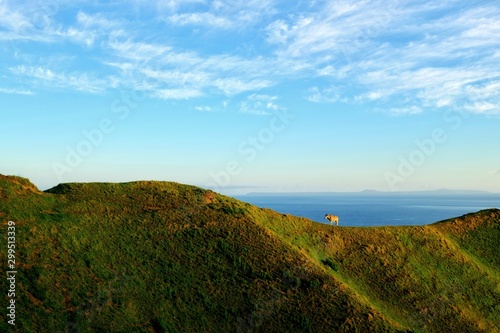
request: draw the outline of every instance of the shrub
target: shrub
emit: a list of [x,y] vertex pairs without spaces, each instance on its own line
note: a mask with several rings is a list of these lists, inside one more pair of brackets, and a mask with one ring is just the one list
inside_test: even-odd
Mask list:
[[327,259],[322,260],[322,262],[324,265],[329,267],[335,271],[338,271],[339,267],[331,258],[327,258]]

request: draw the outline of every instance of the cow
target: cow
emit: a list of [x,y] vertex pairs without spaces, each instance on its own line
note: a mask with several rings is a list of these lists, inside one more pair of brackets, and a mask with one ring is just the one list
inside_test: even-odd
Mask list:
[[325,214],[325,219],[326,219],[331,222],[329,223],[332,225],[334,221],[336,224],[337,227],[338,225],[339,220],[338,216],[333,215],[329,214]]

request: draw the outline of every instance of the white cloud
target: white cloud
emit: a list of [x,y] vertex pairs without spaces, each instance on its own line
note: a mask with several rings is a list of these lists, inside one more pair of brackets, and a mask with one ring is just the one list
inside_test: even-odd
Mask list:
[[[455,1],[413,3],[396,0],[384,2],[380,0],[351,2],[339,1],[285,4],[274,0],[181,0],[157,1],[131,0],[136,10],[132,15],[119,15],[113,12],[114,6],[59,6],[37,18],[34,14],[43,4],[24,6],[15,1],[0,1],[0,40],[21,41],[14,46],[32,57],[17,58],[5,66],[19,86],[25,87],[27,77],[34,87],[55,87],[96,93],[115,88],[142,89],[159,98],[195,98],[213,93],[230,97],[243,93],[258,93],[281,82],[309,80],[307,84],[312,87],[303,95],[306,100],[316,103],[369,103],[380,109],[393,109],[398,113],[422,112],[428,108],[464,108],[471,112],[498,113],[500,58],[498,50],[500,46],[500,8],[491,3],[465,4],[458,10]],[[184,43],[186,27],[193,28],[192,39],[203,35],[203,29],[227,29],[221,42],[225,51],[204,47],[198,39]],[[49,62],[43,52],[53,52],[72,60],[61,64]],[[265,112],[277,106],[274,100],[268,102],[247,99],[251,110],[258,101]],[[145,23],[135,17],[147,13],[149,21]],[[66,10],[65,21],[61,20],[60,11]],[[170,23],[167,30],[164,22]]]
[[268,36],[267,40],[269,43],[282,44],[286,42],[288,40],[289,36],[289,27],[286,22],[282,19],[279,19],[267,26],[266,30],[268,34]]
[[11,71],[15,73],[48,81],[53,81],[56,77],[56,75],[52,70],[39,67],[27,67],[23,65],[21,65],[16,67],[10,68]]
[[405,106],[407,107],[403,107],[391,108],[387,110],[389,113],[397,115],[412,114],[417,114],[422,112],[422,109],[418,106]]
[[201,71],[194,72],[186,71],[182,71],[174,69],[170,70],[169,69],[163,70],[153,70],[149,68],[139,69],[139,71],[147,77],[157,80],[157,81],[175,85],[207,86],[211,80],[211,75],[208,74]]
[[0,4],[0,26],[4,26],[7,30],[0,32],[0,40],[28,40],[43,43],[54,43],[68,41],[78,42],[88,47],[92,45],[96,39],[106,36],[114,36],[122,32],[121,23],[117,21],[113,21],[106,18],[101,14],[90,15],[80,11],[74,16],[75,20],[74,25],[64,24],[56,20],[59,12],[65,9],[63,3],[49,1],[44,3],[41,2],[28,6],[23,5],[17,2],[10,2],[10,6]]
[[29,67],[22,65],[9,68],[12,73],[26,77],[31,79],[38,83],[42,84],[48,87],[55,87],[59,89],[65,89],[69,88],[88,93],[98,93],[105,90],[109,82],[105,79],[94,77],[86,73],[74,73],[68,74],[55,72],[51,69],[40,67]]
[[228,28],[233,26],[233,22],[227,18],[214,15],[210,13],[188,13],[186,14],[175,14],[168,17],[168,21],[176,25],[202,25],[223,28]]
[[195,89],[185,89],[179,88],[181,89],[157,89],[154,93],[153,95],[158,98],[168,100],[174,99],[175,100],[184,100],[188,99],[202,96],[204,94],[200,91]]
[[102,14],[90,14],[80,11],[76,15],[76,23],[78,27],[74,26],[69,27],[65,30],[60,28],[54,33],[64,38],[72,39],[89,47],[93,45],[96,40],[103,40],[111,38],[116,38],[127,34],[123,31],[123,26],[126,26],[125,22],[118,21],[107,18]]
[[[331,78],[332,82],[311,89],[305,98],[313,102],[337,102],[341,96],[331,90],[332,83],[344,91],[343,100],[347,97],[352,101],[394,103],[411,100],[419,109],[403,106],[395,107],[394,111],[409,113],[419,112],[427,108],[453,107],[466,105],[465,101],[479,98],[477,93],[473,95],[465,87],[500,76],[498,54],[492,51],[500,47],[500,41],[497,37],[500,33],[500,8],[491,6],[473,6],[457,11],[451,2],[434,3],[426,2],[415,5],[398,1],[386,3],[375,1],[363,1],[355,3],[330,2],[320,11],[306,12],[301,16],[291,17],[287,20],[280,18],[268,25],[266,30],[268,43],[276,46],[276,53],[280,62],[293,61],[306,63],[315,70],[316,75]],[[497,104],[483,100],[482,110]],[[498,97],[500,89],[491,93]],[[429,14],[437,18],[429,19]]]
[[264,94],[257,94],[255,93],[248,96],[245,100],[241,101],[240,106],[240,112],[249,114],[258,115],[271,115],[273,111],[279,110],[283,110],[284,108],[275,102],[279,98],[276,96],[272,96]]
[[257,79],[243,80],[239,78],[230,78],[226,79],[216,79],[214,82],[214,86],[229,96],[235,95],[243,92],[259,90],[271,86],[271,82],[267,80]]
[[89,14],[79,11],[76,17],[76,22],[82,26],[88,28],[98,28],[102,30],[110,30],[118,28],[125,24],[122,22],[111,20],[107,18],[101,14],[97,14],[93,15]]
[[111,49],[111,50],[115,51],[118,56],[135,61],[148,61],[154,58],[164,54],[173,48],[159,44],[155,44],[139,42],[134,42],[130,40],[126,41],[113,41],[107,44]]
[[375,92],[370,92],[367,94],[367,98],[370,100],[376,100],[382,98],[384,94],[382,92],[378,91],[373,91]]
[[434,68],[428,67],[411,70],[411,69],[399,71],[378,70],[373,72],[369,72],[359,78],[361,82],[369,87],[376,87],[386,97],[393,97],[401,96],[412,99],[416,102],[419,101],[422,107],[429,107],[436,108],[453,106],[458,107],[468,104],[472,101],[475,102],[486,99],[498,98],[500,95],[500,91],[495,89],[498,83],[491,83],[482,87],[478,86],[478,83],[498,75],[484,69],[480,69],[476,66],[465,66],[463,67],[449,68],[445,67],[441,68]]
[[33,93],[29,90],[23,90],[11,88],[1,88],[0,86],[0,93],[8,94],[25,95],[33,95]]
[[476,102],[465,106],[465,109],[473,113],[481,114],[496,115],[500,114],[500,103],[493,104],[493,103],[482,101],[484,102]]
[[[171,4],[166,6],[172,14],[162,18],[173,25],[187,26],[188,25],[202,26],[214,28],[233,29],[244,29],[257,23],[276,12],[274,11],[275,0],[269,0],[265,1],[259,0],[220,0],[208,2],[192,0],[193,1],[171,1]],[[187,10],[183,12],[181,9],[184,2],[186,3],[196,3],[201,4],[192,11]]]
[[9,3],[6,1],[0,3],[0,27],[4,29],[0,29],[0,40],[7,41],[25,40],[26,41],[50,41],[50,37],[45,36],[43,29],[50,22],[49,18],[43,18],[44,23],[41,28],[41,16],[36,10],[38,6],[19,6],[21,3]]
[[0,26],[8,30],[18,32],[22,30],[31,28],[32,26],[31,22],[20,12],[14,9],[7,6],[3,1],[0,5]]
[[339,88],[334,86],[332,86],[325,88],[321,89],[318,87],[312,87],[308,89],[306,99],[311,102],[316,103],[335,103],[341,101],[345,102],[346,98],[342,96],[341,92]]
[[363,39],[375,36],[392,20],[396,18],[396,13],[387,16],[391,5],[380,6],[376,3],[364,1],[350,4],[338,2],[329,2],[319,11],[308,13],[294,19],[288,23],[281,19],[277,20],[267,27],[268,37],[268,42],[279,43],[287,42],[280,51],[281,56],[310,57],[326,52],[332,55],[347,54],[357,50]]
[[242,101],[240,105],[240,112],[243,113],[255,115],[259,115],[266,116],[273,114],[272,113],[268,111],[264,111],[266,110],[262,108],[257,108],[253,105],[250,103],[246,101]]
[[[183,6],[193,4],[202,4],[206,2],[205,0],[158,0],[155,2],[158,9],[158,10],[162,11],[164,10],[175,11],[182,7]],[[147,0],[139,0],[139,2],[152,3],[151,1]]]
[[154,43],[138,42],[131,38],[124,40],[118,39],[102,44],[109,51],[112,56],[102,63],[110,69],[119,69],[118,80],[114,81],[116,86],[123,86],[130,85],[132,89],[136,89],[138,84],[144,90],[150,91],[151,96],[164,99],[182,99],[199,97],[208,93],[222,93],[229,97],[243,92],[259,90],[270,86],[274,83],[264,78],[272,67],[267,60],[262,58],[249,59],[227,54],[204,56],[195,52],[183,52],[159,41]]
[[468,85],[465,87],[467,94],[475,98],[479,99],[488,98],[492,98],[496,97],[498,99],[500,98],[499,94],[500,90],[500,79],[496,80],[493,80],[484,84],[478,85]]
[[137,66],[134,63],[130,62],[105,62],[102,64],[108,65],[108,66],[120,69],[123,73],[129,73],[133,71],[135,71]]
[[64,37],[74,40],[89,47],[93,45],[96,38],[95,34],[91,32],[87,31],[80,30],[73,28],[69,28],[69,29],[63,32],[59,32],[58,35]]
[[500,80],[493,80],[482,84],[469,85],[465,87],[465,95],[469,97],[467,99],[464,103],[465,105],[465,109],[473,113],[485,114],[492,115],[500,115]]
[[345,66],[337,68],[331,65],[326,65],[328,66],[318,68],[317,71],[317,75],[322,76],[328,76],[334,78],[341,79],[347,76],[348,71],[353,70],[349,66]]
[[213,10],[219,13],[240,25],[250,26],[276,13],[275,4],[276,6],[276,0],[215,0],[212,5]]
[[196,105],[195,110],[205,112],[212,112],[212,108],[209,106],[197,106]]
[[255,93],[248,96],[248,99],[252,101],[267,102],[269,102],[277,100],[278,97],[276,96],[272,96],[264,94],[257,94]]

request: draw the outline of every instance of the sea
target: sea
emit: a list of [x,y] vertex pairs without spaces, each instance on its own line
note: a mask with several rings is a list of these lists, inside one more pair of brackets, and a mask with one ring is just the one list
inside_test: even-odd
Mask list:
[[343,193],[251,193],[235,197],[240,200],[264,208],[269,208],[278,212],[307,218],[320,223],[330,223],[323,217],[327,214],[337,215],[339,219],[339,226],[355,226],[359,227],[378,226],[409,226],[424,225],[460,216],[485,209],[495,208],[500,209],[500,193],[444,193],[440,192],[436,193],[429,192],[421,193],[362,192],[354,193]]

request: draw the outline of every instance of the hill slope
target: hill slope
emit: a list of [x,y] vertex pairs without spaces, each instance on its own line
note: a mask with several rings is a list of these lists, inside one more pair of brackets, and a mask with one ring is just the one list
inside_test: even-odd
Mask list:
[[[498,332],[500,325],[500,255],[497,250],[500,239],[500,210],[488,210],[423,227],[350,228],[330,226],[256,207],[200,188],[168,182],[139,182],[116,184],[62,184],[44,193],[24,178],[0,176],[1,261],[6,262],[7,221],[16,222],[16,332],[276,332],[398,332],[411,331]],[[0,330],[11,328],[3,310]],[[3,291],[8,289],[6,278],[0,282]],[[3,292],[4,305],[8,300],[7,293]]]

